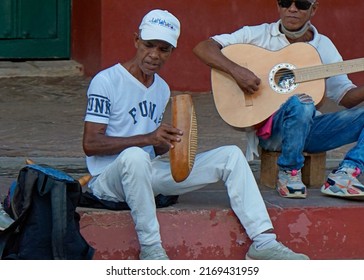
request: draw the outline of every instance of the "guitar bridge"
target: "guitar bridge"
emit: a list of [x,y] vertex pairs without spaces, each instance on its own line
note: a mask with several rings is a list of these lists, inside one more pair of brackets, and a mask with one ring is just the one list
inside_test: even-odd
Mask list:
[[245,106],[248,107],[253,106],[253,99],[251,95],[249,94],[244,94],[245,102]]

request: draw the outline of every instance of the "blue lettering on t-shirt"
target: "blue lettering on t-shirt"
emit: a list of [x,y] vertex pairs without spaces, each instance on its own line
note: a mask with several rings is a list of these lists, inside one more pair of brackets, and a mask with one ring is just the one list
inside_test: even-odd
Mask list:
[[133,120],[134,125],[138,122],[138,118],[148,118],[150,119],[157,124],[157,121],[159,124],[162,118],[161,116],[155,116],[155,110],[157,106],[157,105],[149,101],[149,105],[147,100],[143,100],[145,101],[139,102],[138,106],[134,107],[130,110],[129,109],[129,113]]
[[109,118],[110,114],[110,109],[111,105],[110,101],[107,97],[98,95],[90,94],[88,98],[87,113],[87,114],[102,117]]

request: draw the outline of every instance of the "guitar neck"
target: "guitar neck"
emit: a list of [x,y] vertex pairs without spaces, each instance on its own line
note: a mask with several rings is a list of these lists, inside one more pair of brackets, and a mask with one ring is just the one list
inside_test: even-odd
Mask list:
[[295,81],[299,83],[300,82],[304,82],[321,79],[343,74],[348,74],[357,72],[364,71],[364,58],[360,58],[356,59],[348,60],[347,61],[329,64],[313,66],[294,70],[293,71],[295,75]]

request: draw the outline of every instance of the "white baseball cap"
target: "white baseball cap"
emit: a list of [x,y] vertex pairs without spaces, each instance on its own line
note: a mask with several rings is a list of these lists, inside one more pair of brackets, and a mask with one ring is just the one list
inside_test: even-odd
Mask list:
[[140,35],[143,40],[160,40],[165,41],[172,45],[173,47],[177,47],[177,41],[179,37],[180,33],[180,23],[178,19],[173,15],[165,10],[161,10],[157,9],[151,11],[145,15],[139,27],[140,31]]

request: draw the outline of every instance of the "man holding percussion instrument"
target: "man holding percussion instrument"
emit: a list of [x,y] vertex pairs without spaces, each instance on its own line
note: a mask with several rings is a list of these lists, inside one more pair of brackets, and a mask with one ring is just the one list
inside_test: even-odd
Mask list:
[[169,124],[162,123],[163,114],[170,97],[170,89],[164,80],[157,74],[177,46],[180,30],[180,21],[168,11],[153,10],[145,15],[134,38],[136,50],[135,56],[128,61],[121,64],[117,64],[98,73],[91,82],[87,93],[88,102],[84,128],[83,148],[87,156],[87,166],[93,178],[89,181],[89,187],[98,198],[115,202],[126,202],[130,208],[140,246],[140,259],[152,259],[165,260],[169,259],[162,245],[154,197],[159,194],[166,195],[178,195],[199,189],[209,184],[223,180],[227,189],[232,208],[252,241],[247,258],[254,259],[309,259],[306,255],[296,253],[276,241],[276,236],[272,231],[273,227],[262,198],[250,168],[241,150],[235,146],[222,147],[196,155],[192,171],[184,181],[177,182],[172,178],[170,162],[161,159],[160,155],[165,154],[179,144],[185,132]]

